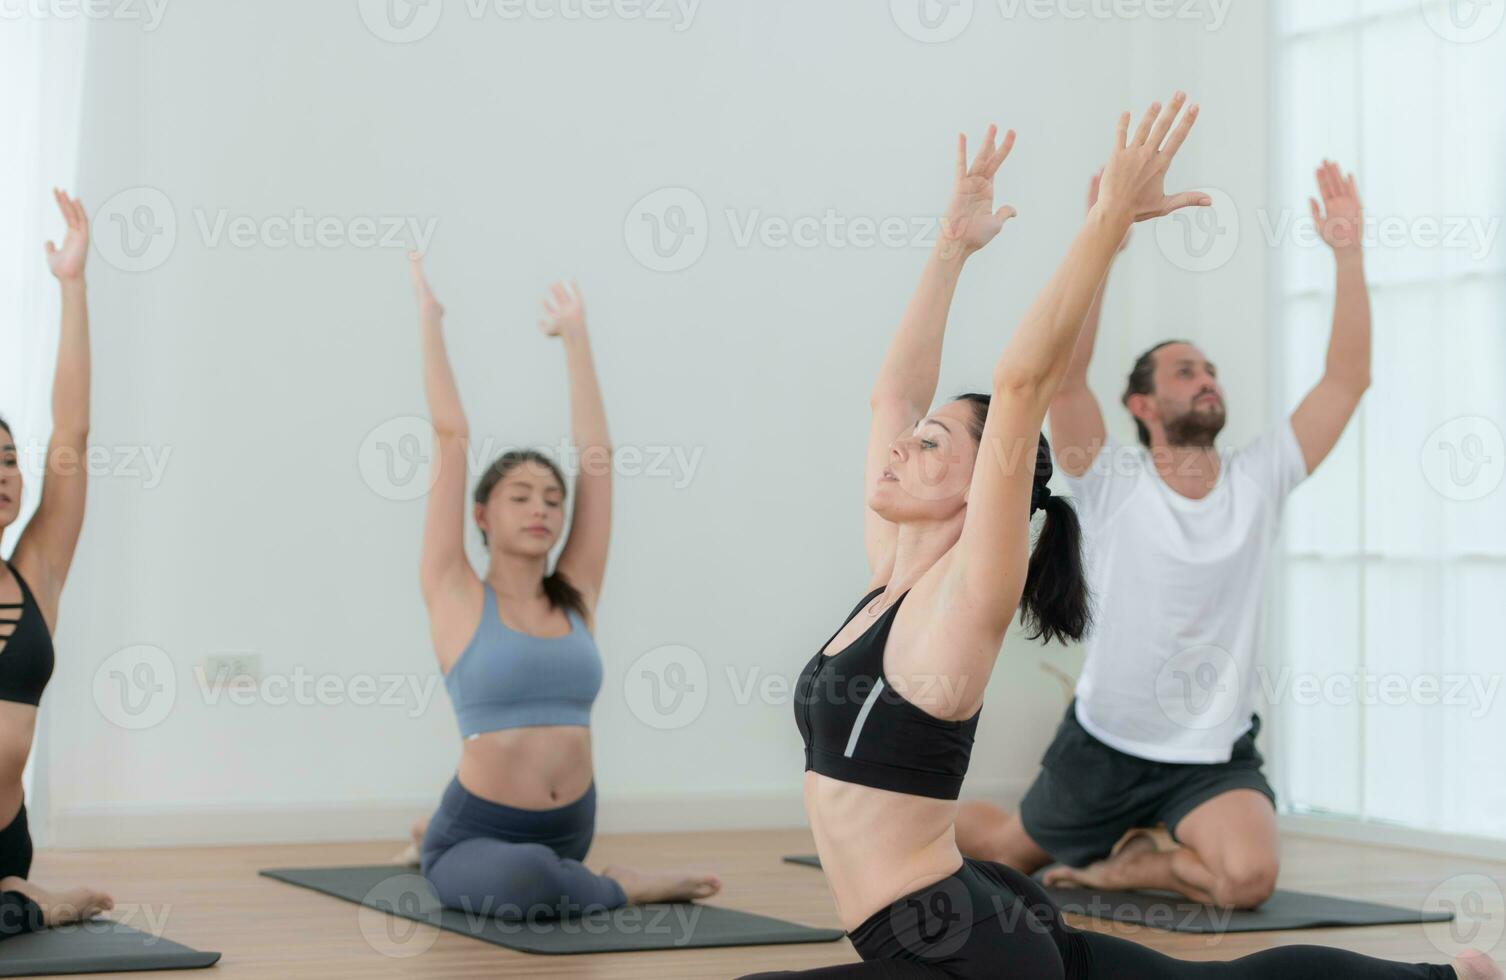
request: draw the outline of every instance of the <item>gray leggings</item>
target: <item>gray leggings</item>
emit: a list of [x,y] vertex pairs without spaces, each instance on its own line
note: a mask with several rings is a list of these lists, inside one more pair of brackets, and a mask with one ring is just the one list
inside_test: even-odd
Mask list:
[[431,819],[421,847],[421,870],[443,905],[472,914],[505,918],[548,919],[576,917],[584,911],[615,908],[627,903],[623,889],[614,879],[592,873],[582,864],[594,835],[595,799],[594,781],[578,800],[551,810],[521,809],[489,801],[467,791],[455,777],[445,789],[438,809]]

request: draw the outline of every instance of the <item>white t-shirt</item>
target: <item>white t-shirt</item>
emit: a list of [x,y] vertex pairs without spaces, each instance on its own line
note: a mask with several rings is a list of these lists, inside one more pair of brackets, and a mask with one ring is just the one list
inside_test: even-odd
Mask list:
[[1095,620],[1086,641],[1086,661],[1076,688],[1076,716],[1082,727],[1103,743],[1133,756],[1173,763],[1215,763],[1229,760],[1233,743],[1251,727],[1262,626],[1262,603],[1266,564],[1286,496],[1307,474],[1302,452],[1288,419],[1239,451],[1223,451],[1217,484],[1204,498],[1194,500],[1176,493],[1159,477],[1145,448],[1106,444],[1081,477],[1065,476],[1083,525],[1085,555]]

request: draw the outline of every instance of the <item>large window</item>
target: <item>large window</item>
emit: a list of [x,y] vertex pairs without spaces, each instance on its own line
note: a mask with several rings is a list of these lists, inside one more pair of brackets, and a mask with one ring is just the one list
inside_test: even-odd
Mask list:
[[1301,232],[1318,162],[1328,156],[1355,173],[1367,215],[1366,263],[1374,314],[1373,387],[1333,455],[1291,500],[1287,516],[1281,619],[1266,691],[1274,702],[1285,797],[1297,810],[1321,811],[1458,834],[1505,836],[1506,748],[1506,524],[1506,248],[1498,240],[1506,206],[1506,5],[1496,0],[1279,0],[1276,17],[1272,211],[1262,229],[1278,250],[1276,281],[1283,397],[1292,408],[1322,371],[1333,301],[1333,262],[1325,246]]

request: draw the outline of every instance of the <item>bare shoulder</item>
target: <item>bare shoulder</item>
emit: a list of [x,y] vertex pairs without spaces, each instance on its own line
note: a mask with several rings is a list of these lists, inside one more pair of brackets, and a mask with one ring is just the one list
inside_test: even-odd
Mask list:
[[468,567],[463,575],[458,575],[426,597],[426,603],[435,655],[442,670],[447,672],[462,653],[479,626],[485,604],[483,583]]
[[894,623],[886,653],[886,667],[894,684],[906,684],[905,697],[940,719],[957,720],[972,717],[980,704],[1003,638],[992,624],[998,617],[968,607],[972,600],[959,586],[956,565],[959,556],[955,548],[947,552],[912,589]]

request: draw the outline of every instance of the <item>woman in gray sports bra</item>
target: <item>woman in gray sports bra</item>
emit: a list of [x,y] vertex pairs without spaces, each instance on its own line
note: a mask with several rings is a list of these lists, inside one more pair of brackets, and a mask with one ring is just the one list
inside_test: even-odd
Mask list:
[[442,312],[415,253],[409,261],[419,304],[425,386],[435,434],[420,575],[434,646],[463,738],[462,759],[433,817],[414,826],[414,848],[423,873],[445,905],[472,913],[500,917],[555,918],[631,903],[704,898],[720,889],[714,875],[653,874],[610,866],[595,874],[583,865],[594,834],[595,797],[589,717],[604,671],[591,631],[605,569],[611,510],[611,448],[579,292],[573,285],[552,285],[539,325],[546,336],[559,338],[566,351],[572,435],[581,459],[569,535],[551,572],[548,557],[563,531],[566,488],[562,472],[548,457],[533,451],[506,452],[488,467],[472,495],[471,515],[488,550],[488,569],[479,578],[464,553],[468,428],[444,345]]

